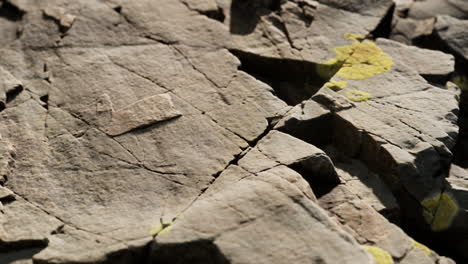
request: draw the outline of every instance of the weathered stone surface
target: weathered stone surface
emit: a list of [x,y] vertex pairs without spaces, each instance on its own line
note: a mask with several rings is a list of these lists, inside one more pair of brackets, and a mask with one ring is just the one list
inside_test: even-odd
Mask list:
[[[181,220],[177,221],[166,234],[157,236],[155,246],[152,251],[152,260],[161,263],[171,263],[189,261],[193,263],[205,263],[209,261],[213,263],[264,263],[273,262],[277,263],[298,262],[308,260],[318,261],[324,263],[372,263],[371,259],[359,247],[354,240],[344,233],[326,216],[325,212],[296,189],[288,181],[272,174],[265,174],[245,178],[231,185],[223,191],[198,201],[181,216]],[[199,249],[195,252],[187,251],[187,247]],[[264,229],[274,229],[274,232],[269,232]],[[297,240],[297,237],[307,238]],[[201,221],[205,225],[198,225]]]
[[[395,15],[393,20],[392,31],[390,37],[391,39],[408,45],[421,38],[427,37],[432,33],[436,19],[433,17],[425,19],[416,19],[404,17],[400,17]],[[406,10],[402,12],[407,12]]]
[[279,165],[299,165],[312,174],[316,178],[325,182],[338,182],[338,178],[332,162],[328,156],[321,150],[312,145],[284,133],[273,130],[258,142],[257,146],[247,153],[239,162],[240,166],[250,172],[257,173]]
[[[122,109],[114,111],[112,106],[112,102],[108,101],[111,106],[99,106],[105,109],[110,109],[111,113],[107,113],[110,117],[107,123],[104,120],[104,129],[109,135],[116,136],[144,126],[148,126],[159,122],[169,120],[181,116],[181,113],[175,109],[169,94],[162,94],[149,97],[136,102]],[[102,115],[106,115],[105,111],[103,111]],[[109,98],[107,95],[104,100]]]
[[2,213],[0,220],[0,249],[4,252],[12,249],[16,249],[24,247],[30,247],[45,246],[47,243],[47,238],[51,233],[62,225],[61,221],[55,218],[36,206],[22,199],[18,199],[3,206]]
[[435,79],[439,78],[443,80],[439,83],[444,83],[448,80],[448,76],[454,71],[455,63],[454,57],[448,54],[442,52],[418,48],[397,43],[384,39],[378,39],[377,44],[389,53],[394,60],[403,62],[405,64],[411,66],[411,68],[415,70],[421,75],[427,79]]
[[[454,60],[450,55],[399,44],[389,40],[371,38],[388,36],[393,0],[264,0],[260,1],[228,0],[96,0],[0,0],[0,263],[232,263],[376,263],[375,252],[384,252],[397,263],[450,263],[411,238],[384,217],[443,244],[452,235],[459,253],[466,248],[466,194],[464,177],[454,169],[445,181],[457,142],[459,109],[457,88],[441,88],[429,82],[444,83],[453,72]],[[463,21],[441,16],[435,30],[462,58],[465,47]],[[465,10],[462,1],[450,0],[437,2],[419,1],[405,11],[397,5],[396,11],[414,21],[395,28],[409,28],[417,17],[435,17],[419,7],[424,3],[460,18],[453,10]],[[416,32],[402,31],[409,40],[430,34],[433,23],[426,19]]]
[[391,191],[378,175],[372,172],[363,164],[360,161],[352,160],[348,162],[336,163],[335,165],[339,176],[349,191],[356,195],[364,202],[380,213],[385,215],[389,215],[399,211],[399,206],[395,198],[392,194]]
[[468,60],[468,50],[467,46],[468,42],[468,33],[466,32],[466,28],[468,24],[468,21],[463,20],[459,20],[455,18],[448,16],[438,16],[437,21],[435,25],[435,31],[438,36],[458,55],[462,57],[466,60]]
[[377,213],[373,208],[366,204],[365,199],[361,199],[359,195],[353,194],[347,186],[343,185],[339,185],[330,192],[319,199],[319,204],[326,209],[342,224],[344,229],[354,236],[358,242],[366,245],[370,245],[381,249],[388,253],[393,259],[395,263],[439,263],[444,259],[425,246],[415,241],[407,235],[399,228]]
[[409,10],[409,16],[417,19],[421,19],[435,16],[439,14],[442,15],[448,15],[459,18],[464,19],[468,19],[468,7],[464,1],[460,0],[439,0],[441,1],[433,0],[425,0],[423,1],[414,1]]

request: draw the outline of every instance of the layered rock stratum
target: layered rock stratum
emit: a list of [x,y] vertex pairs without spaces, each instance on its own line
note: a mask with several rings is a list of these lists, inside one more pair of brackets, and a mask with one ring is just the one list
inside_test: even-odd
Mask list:
[[451,264],[468,262],[468,26],[468,4],[461,0],[79,0],[0,0],[0,264],[118,264],[137,263],[198,264],[298,263],[343,264]]

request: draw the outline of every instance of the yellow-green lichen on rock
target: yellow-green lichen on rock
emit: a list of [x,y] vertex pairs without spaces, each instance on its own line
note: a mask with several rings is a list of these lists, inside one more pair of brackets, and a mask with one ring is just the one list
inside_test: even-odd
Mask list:
[[172,222],[165,222],[161,221],[161,223],[155,226],[150,230],[149,234],[154,237],[158,235],[162,235],[166,234],[170,231],[172,224]]
[[431,250],[426,246],[414,240],[413,239],[412,246],[414,248],[416,248],[421,250],[428,256],[432,255],[431,254]]
[[383,73],[389,71],[393,63],[392,58],[381,50],[373,41],[367,40],[362,41],[364,42],[356,42],[352,44],[353,51],[351,55],[345,62],[337,73],[338,76],[343,77],[348,79],[352,79],[356,80],[369,78],[377,74]]
[[365,39],[365,37],[364,36],[360,34],[350,33],[345,33],[344,36],[346,39],[360,41]]
[[347,58],[351,55],[352,51],[352,49],[348,46],[341,46],[343,47],[338,47],[334,48],[334,50],[337,55],[336,57],[326,62],[318,64],[316,68],[316,70],[319,76],[324,79],[329,79],[333,77],[341,68]]
[[351,90],[346,92],[346,97],[350,100],[354,102],[364,102],[372,98],[372,95],[369,93],[357,90]]
[[336,75],[344,78],[356,80],[369,78],[375,75],[389,71],[393,63],[392,58],[387,54],[383,52],[381,48],[376,45],[373,41],[368,40],[358,41],[363,39],[362,35],[347,33],[344,37],[354,41],[351,45],[336,47],[334,50],[337,56],[329,61],[322,63],[317,66],[317,71],[320,76],[324,78],[331,78],[336,72]]
[[457,215],[459,208],[456,202],[449,194],[444,192],[445,193],[440,193],[433,197],[428,198],[422,201],[421,204],[423,207],[423,215],[427,223],[430,224],[432,231],[441,231],[447,229],[451,224],[455,216]]
[[346,87],[347,83],[347,81],[330,81],[326,83],[325,83],[324,87],[330,89],[334,91],[338,91],[344,89]]
[[376,260],[377,264],[394,264],[394,262],[392,256],[386,251],[380,248],[372,246],[364,246],[365,250]]
[[468,90],[468,76],[461,75],[457,75],[452,78],[452,82],[456,84],[458,87],[464,90]]

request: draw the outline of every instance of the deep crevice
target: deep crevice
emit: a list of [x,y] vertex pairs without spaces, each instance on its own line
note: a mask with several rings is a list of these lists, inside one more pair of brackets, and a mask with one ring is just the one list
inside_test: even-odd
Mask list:
[[116,264],[139,263],[152,263],[149,261],[151,250],[150,252],[154,240],[151,241],[143,245],[130,245],[126,248],[111,252],[106,255],[106,259],[103,264],[105,263],[112,264]]
[[[419,201],[415,199],[403,184],[404,172],[409,172],[411,165],[397,165],[391,156],[381,147],[381,143],[375,141],[368,132],[358,129],[335,113],[331,113],[309,120],[289,120],[280,130],[326,150],[331,147],[338,150],[339,156],[329,155],[334,162],[355,159],[363,163],[368,169],[379,177],[391,191],[399,206],[400,211],[379,212],[391,222],[399,226],[410,236],[441,254],[446,255],[463,263],[467,262],[455,252],[448,240],[450,237],[454,243],[456,237],[460,237],[460,234],[452,234],[432,232],[422,216],[422,207]],[[318,198],[331,191],[337,184],[309,181],[311,187]],[[303,166],[297,164],[290,167],[307,178],[307,172]],[[417,165],[419,171],[422,165]]]
[[298,173],[308,182],[316,197],[319,198],[325,195],[331,191],[337,186],[341,183],[332,180],[330,179],[328,180],[324,177],[316,177],[315,173],[311,173],[309,169],[306,168],[303,164],[299,162],[288,166],[291,170],[292,169]]
[[[456,144],[453,150],[454,157],[453,158],[453,163],[464,168],[468,168],[468,87],[459,87],[462,88],[459,102],[459,109],[460,109],[458,119],[459,132]],[[440,51],[451,54],[455,57],[455,72],[448,78],[451,79],[457,76],[466,78],[468,81],[468,61],[466,61],[464,57],[448,45],[438,34],[435,29],[432,34],[414,39],[413,43],[417,46],[423,48]],[[447,80],[445,79],[439,79],[435,81],[439,84],[446,84],[442,82]]]
[[459,100],[459,111],[458,120],[459,132],[456,144],[454,148],[454,154],[453,163],[461,167],[468,169],[468,61],[463,61],[460,59],[456,59],[456,69],[454,75],[459,77],[464,78],[466,87],[461,87],[461,92]]
[[4,263],[6,264],[13,263],[17,263],[16,261],[23,263],[23,262],[20,261],[25,261],[24,263],[33,263],[31,262],[26,262],[29,260],[33,258],[33,256],[43,250],[46,247],[35,247],[31,248],[15,249],[14,251],[5,253],[0,253],[0,263]]
[[24,89],[20,84],[12,89],[6,92],[6,102],[7,104],[13,101]]
[[198,12],[203,15],[204,15],[209,18],[220,22],[222,23],[224,22],[226,17],[223,9],[221,8],[216,9],[218,10],[200,11]]
[[238,58],[241,62],[240,70],[246,72],[257,79],[266,83],[274,89],[275,95],[284,101],[289,105],[296,105],[309,98],[317,92],[328,80],[321,77],[317,74],[317,64],[307,61],[276,58],[266,57],[238,50],[230,50],[230,52]]
[[[292,118],[286,121],[284,126],[278,129],[279,130],[292,136],[315,146],[323,150],[327,146],[332,143],[333,138],[331,132],[333,128],[332,124],[333,114],[326,114],[310,120],[299,120]],[[311,171],[311,169],[302,162],[298,162],[287,167],[292,169],[301,175],[308,182],[317,198],[319,198],[328,193],[341,183],[335,172],[332,173],[335,175],[323,174],[330,169],[322,167],[317,171]],[[318,171],[323,172],[323,173],[318,173]]]
[[48,100],[49,102],[49,95],[47,94],[43,96],[42,96],[39,98],[41,102],[45,103],[42,106],[46,109],[50,108],[49,107]]
[[21,240],[8,242],[4,242],[4,241],[0,242],[0,256],[1,258],[1,253],[10,253],[16,251],[33,248],[39,248],[43,249],[44,248],[48,245],[48,240],[46,239],[38,240],[32,239],[28,239],[30,240]]
[[17,7],[12,4],[8,1],[1,1],[0,10],[0,17],[2,17],[8,20],[15,22],[22,20],[23,16],[24,16],[25,12],[21,10]]
[[260,1],[238,0],[232,0],[230,11],[230,33],[238,35],[246,35],[252,33],[255,29],[260,21],[262,16],[268,15],[273,12],[277,12],[281,10],[281,5],[284,0],[268,0]]
[[119,5],[119,6],[114,7],[113,10],[118,13],[121,14],[122,10],[122,6]]
[[370,33],[373,39],[382,38],[389,38],[392,31],[392,23],[396,5],[394,3],[389,9],[376,28],[372,31]]
[[198,241],[193,241],[184,243],[170,244],[159,244],[156,242],[152,250],[150,259],[151,263],[166,264],[183,264],[187,263],[196,264],[230,264],[230,262],[213,242],[208,240],[200,240]]

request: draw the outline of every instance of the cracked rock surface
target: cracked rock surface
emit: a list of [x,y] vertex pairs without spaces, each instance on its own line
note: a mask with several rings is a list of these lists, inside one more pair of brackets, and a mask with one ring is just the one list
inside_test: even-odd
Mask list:
[[208,263],[237,264],[258,263],[443,264],[468,262],[468,90],[468,31],[466,25],[468,7],[463,0],[430,1],[354,0],[100,0],[0,0],[0,264],[47,264]]

